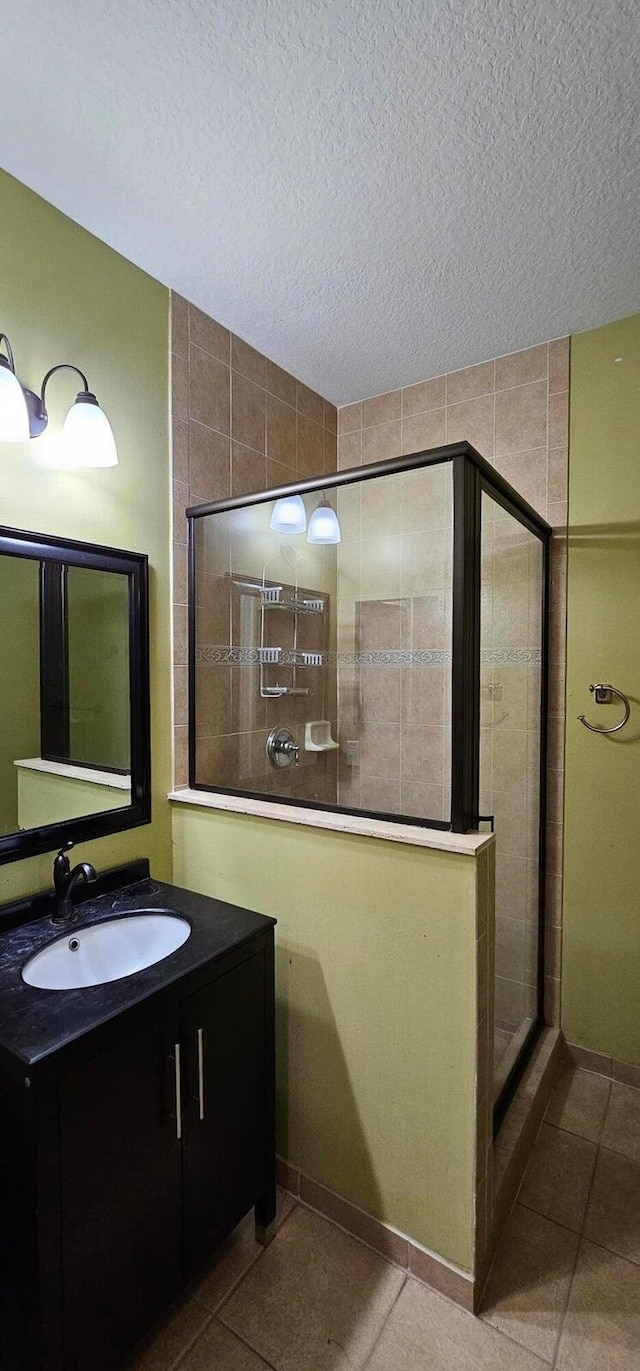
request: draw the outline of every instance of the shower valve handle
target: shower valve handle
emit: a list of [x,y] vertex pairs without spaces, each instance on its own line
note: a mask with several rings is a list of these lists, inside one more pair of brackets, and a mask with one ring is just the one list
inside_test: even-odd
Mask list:
[[266,750],[268,758],[272,765],[277,768],[288,767],[293,761],[298,767],[300,749],[291,730],[285,726],[279,726],[272,729],[267,739]]

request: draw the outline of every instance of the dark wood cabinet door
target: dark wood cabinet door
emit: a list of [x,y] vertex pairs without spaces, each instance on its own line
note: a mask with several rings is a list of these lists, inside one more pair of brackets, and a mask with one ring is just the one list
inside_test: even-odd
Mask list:
[[186,1268],[190,1271],[206,1258],[218,1242],[262,1196],[265,1185],[265,1113],[267,1109],[265,1003],[265,957],[261,952],[217,979],[208,987],[183,1001],[182,1038],[187,1065],[188,1092],[183,1141],[184,1244]]
[[127,1351],[175,1296],[182,1275],[181,1150],[176,1114],[176,1076],[173,1045],[178,1041],[178,1013],[143,1026],[74,1068],[59,1083],[61,1242],[65,1371],[114,1371]]

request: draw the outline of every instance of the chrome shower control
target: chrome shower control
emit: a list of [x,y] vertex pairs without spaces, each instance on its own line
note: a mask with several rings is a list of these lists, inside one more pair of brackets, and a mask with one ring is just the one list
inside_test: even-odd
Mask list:
[[293,732],[287,726],[277,726],[272,729],[268,736],[266,744],[266,750],[269,760],[274,767],[279,768],[288,767],[293,761],[297,767],[299,763],[299,746],[296,742]]

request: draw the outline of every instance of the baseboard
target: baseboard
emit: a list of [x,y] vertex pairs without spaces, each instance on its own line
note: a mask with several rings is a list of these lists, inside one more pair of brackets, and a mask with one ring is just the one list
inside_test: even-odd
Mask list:
[[277,1158],[277,1183],[307,1207],[320,1214],[406,1272],[467,1310],[472,1311],[474,1307],[475,1281],[471,1274],[446,1261],[442,1256],[423,1247],[398,1230],[378,1219],[311,1178],[282,1158]]
[[577,1067],[602,1075],[619,1083],[640,1089],[640,1066],[624,1062],[602,1053],[574,1044],[564,1041],[563,1046],[563,1053],[565,1060]]

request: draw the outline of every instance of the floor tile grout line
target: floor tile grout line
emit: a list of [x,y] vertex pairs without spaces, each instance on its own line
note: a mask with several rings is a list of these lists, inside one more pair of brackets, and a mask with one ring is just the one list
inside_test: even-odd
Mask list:
[[[177,1357],[171,1364],[169,1371],[177,1371],[184,1360],[209,1327],[214,1320],[233,1333],[240,1341],[244,1341],[234,1330],[230,1329],[218,1316],[220,1311],[264,1255],[270,1243],[265,1246],[261,1246],[259,1252],[245,1269],[213,1311],[209,1308],[195,1291],[192,1283],[190,1298],[198,1304],[207,1315],[206,1321],[198,1332],[179,1353]],[[286,1215],[274,1234],[274,1240],[292,1215],[299,1202],[297,1197],[291,1196],[294,1201],[291,1209]],[[272,1363],[266,1362],[270,1367]],[[277,1367],[272,1370],[277,1371]]]
[[[401,1285],[385,1318],[382,1328],[386,1325],[389,1317],[409,1279],[413,1279],[429,1292],[473,1318],[478,1317],[451,1297],[421,1279],[408,1268],[402,1267],[330,1218],[318,1210],[314,1209],[298,1196],[292,1209],[286,1217],[274,1237],[275,1239],[291,1217],[296,1207],[301,1207],[316,1215],[371,1253],[388,1266],[400,1272],[403,1277]],[[211,1317],[216,1319],[226,1328],[230,1328],[220,1316],[221,1312],[240,1285],[255,1267],[263,1254],[261,1253],[240,1278],[233,1288],[220,1304],[215,1313]],[[254,1346],[239,1334],[235,1329],[231,1329],[257,1356],[263,1355]],[[515,1345],[519,1345],[506,1334],[500,1334]],[[379,1334],[367,1358],[367,1363],[378,1340]],[[361,1371],[367,1366],[365,1362]]]
[[[483,1323],[485,1327],[490,1327],[497,1336],[517,1348],[527,1350],[543,1364],[550,1365],[548,1361],[517,1340],[504,1330],[484,1320],[470,1309],[466,1308],[451,1297],[422,1281],[408,1269],[402,1286],[387,1316],[384,1327],[403,1290],[410,1279],[414,1280],[430,1294],[452,1306],[476,1323]],[[377,1339],[361,1371],[366,1370],[378,1340]]]
[[586,1142],[590,1143],[598,1149],[600,1145],[599,1139],[593,1137],[589,1138],[583,1133],[577,1133],[559,1124],[554,1123],[545,1117],[542,1122],[548,1127],[565,1134],[570,1137]]
[[[476,1322],[481,1323],[487,1328],[491,1328],[496,1335],[520,1350],[525,1350],[542,1364],[551,1367],[551,1363],[538,1352],[534,1351],[531,1347],[519,1341],[510,1333],[494,1324],[490,1320],[483,1318],[481,1314],[473,1312],[432,1287],[426,1287],[430,1292],[442,1299],[455,1306],[462,1314],[466,1315]],[[485,1284],[485,1290],[488,1283],[488,1280]]]
[[607,1104],[600,1129],[596,1152],[585,1204],[581,1228],[578,1237],[575,1259],[568,1288],[567,1297],[562,1314],[558,1331],[553,1362],[553,1366],[556,1367],[568,1311],[574,1286],[576,1273],[583,1244],[588,1212],[601,1148],[601,1138],[609,1108],[611,1090],[609,1089],[607,1096]]
[[262,1353],[258,1352],[256,1348],[250,1343],[236,1330],[214,1315],[211,1321],[216,1323],[229,1334],[237,1340],[240,1344],[248,1349],[253,1355],[257,1356],[264,1365],[269,1368],[269,1371],[278,1371],[278,1368]]
[[181,1364],[191,1352],[203,1334],[209,1327],[213,1320],[213,1316],[207,1311],[208,1316],[205,1322],[196,1334],[180,1352],[176,1358],[171,1364],[169,1371],[177,1371]]
[[399,1289],[386,1315],[382,1325],[364,1362],[361,1371],[366,1371],[366,1368],[370,1365],[371,1359],[388,1324],[390,1317],[407,1285],[411,1273],[407,1271]]
[[534,1208],[532,1204],[523,1201],[520,1199],[516,1202],[520,1207],[525,1209],[529,1212],[546,1221],[555,1225],[564,1231],[579,1239],[581,1238],[582,1230],[577,1228],[572,1228],[567,1224],[539,1210]]
[[[589,1138],[583,1133],[578,1133],[574,1130],[560,1124],[557,1124],[547,1118],[548,1110],[552,1101],[550,1100],[543,1119],[550,1127],[556,1128],[573,1136],[578,1137],[593,1143],[599,1148],[609,1109],[611,1094],[611,1087],[613,1083],[611,1079],[606,1077],[601,1077],[601,1079],[608,1080],[609,1088],[607,1095],[606,1107],[604,1111],[602,1121],[597,1131],[597,1136]],[[566,1071],[567,1069],[575,1076],[579,1070],[580,1072],[585,1068],[568,1066],[569,1068],[563,1067],[560,1069]],[[587,1073],[590,1074],[599,1074],[597,1073]]]
[[[212,1313],[212,1317],[217,1317],[222,1309],[226,1306],[250,1272],[252,1272],[284,1228],[300,1203],[298,1198],[292,1196],[294,1203],[279,1225],[270,1242],[264,1245],[260,1244],[260,1250],[238,1279],[219,1302]],[[289,1194],[291,1192],[283,1192]]]
[[[596,1151],[580,1230],[571,1229],[546,1215],[540,1215],[538,1210],[533,1210],[531,1206],[522,1204],[520,1197],[534,1148],[547,1121],[547,1114],[560,1077],[559,1074],[554,1089],[551,1093],[527,1158],[527,1163],[511,1207],[503,1228],[503,1233],[509,1219],[519,1203],[530,1212],[555,1224],[566,1232],[571,1233],[573,1237],[577,1237],[576,1252],[567,1291],[567,1295],[562,1312],[556,1341],[551,1366],[555,1368],[560,1345],[561,1339],[574,1281],[579,1256],[582,1244],[587,1211],[601,1145],[597,1140],[594,1144],[594,1139],[585,1139],[583,1135],[571,1133],[569,1129],[563,1129],[558,1125],[552,1124],[548,1125],[568,1134],[573,1137],[578,1137],[595,1145]],[[496,1263],[501,1245],[499,1240],[484,1284],[483,1295],[488,1290],[492,1273]],[[607,1099],[607,1105],[603,1118],[600,1133],[604,1127],[609,1106],[610,1090]],[[514,1339],[509,1339],[521,1348],[526,1345]],[[572,1073],[574,1076],[580,1068],[572,1067]],[[487,1318],[485,1322],[496,1328]],[[510,1336],[498,1329],[505,1337]]]
[[607,1096],[607,1102],[598,1136],[598,1147],[602,1146],[602,1139],[608,1118],[611,1101],[612,1088],[613,1082],[609,1078]]
[[606,1143],[602,1142],[599,1145],[599,1149],[614,1156],[623,1158],[639,1168],[640,1168],[640,1157],[632,1156],[627,1152],[622,1151]]
[[227,1331],[231,1333],[256,1356],[264,1361],[274,1371],[279,1371],[248,1338],[239,1334],[235,1328],[216,1315],[217,1320]]
[[[261,1247],[260,1251],[254,1256],[242,1273],[218,1302],[213,1310],[209,1310],[212,1317],[216,1317],[219,1311],[227,1301],[233,1296],[248,1274],[257,1264],[264,1254],[265,1248]],[[200,1303],[204,1303],[200,1296],[196,1295],[195,1297]],[[203,1306],[208,1309],[207,1305]]]
[[640,1261],[630,1256],[621,1254],[620,1252],[608,1247],[601,1241],[597,1241],[593,1238],[589,1237],[585,1232],[580,1237],[580,1241],[588,1242],[591,1246],[595,1246],[608,1255],[614,1257],[618,1260],[629,1264],[631,1267],[640,1268]]
[[372,1253],[388,1265],[402,1272],[406,1275],[412,1274],[408,1266],[403,1266],[357,1235],[321,1210],[316,1208],[300,1197],[297,1202],[308,1211],[323,1219],[351,1239]]

